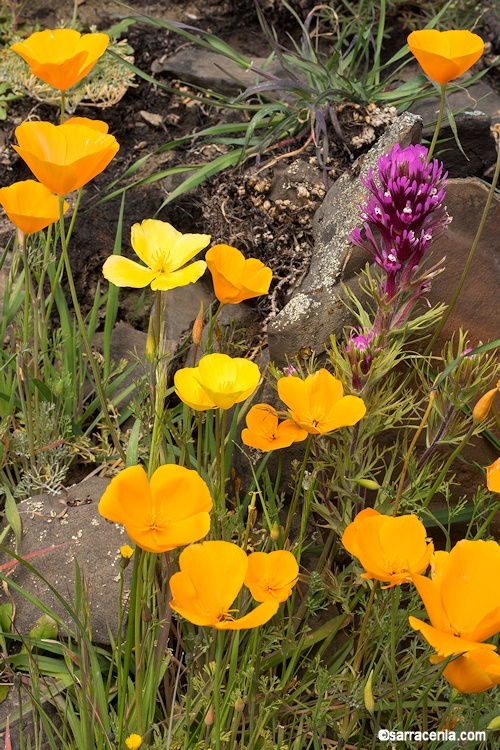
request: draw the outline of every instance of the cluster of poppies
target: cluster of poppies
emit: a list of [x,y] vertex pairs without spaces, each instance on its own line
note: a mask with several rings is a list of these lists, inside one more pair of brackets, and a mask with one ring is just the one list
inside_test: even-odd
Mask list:
[[[342,540],[346,549],[359,560],[365,571],[361,577],[387,583],[386,588],[409,582],[415,584],[430,619],[430,625],[413,616],[409,618],[410,625],[421,633],[437,653],[430,660],[435,664],[447,660],[442,673],[450,684],[463,693],[480,692],[500,683],[500,656],[494,652],[497,647],[484,641],[500,632],[500,581],[490,575],[500,564],[500,545],[494,541],[460,540],[450,552],[435,551],[432,543],[427,540],[425,527],[415,515],[387,516],[368,508],[359,513],[343,534]],[[422,575],[431,564],[431,579]]]
[[[0,203],[15,226],[26,235],[42,230],[59,219],[61,205],[64,212],[68,207],[63,197],[82,187],[105,169],[119,150],[119,145],[114,137],[108,133],[108,125],[104,122],[82,117],[73,117],[58,125],[42,121],[28,121],[21,124],[15,132],[18,143],[14,148],[26,163],[39,182],[32,180],[21,181],[0,189]],[[103,33],[83,34],[71,29],[57,29],[33,33],[27,40],[14,44],[12,48],[28,63],[32,74],[64,93],[86,76],[107,48],[109,37]]]
[[[171,604],[172,608],[194,624],[210,626],[220,630],[232,630],[256,627],[268,621],[276,612],[280,603],[288,598],[298,578],[298,564],[292,552],[279,550],[269,553],[253,553],[248,555],[234,543],[222,541],[207,541],[200,544],[193,544],[206,536],[210,528],[210,514],[213,504],[208,486],[197,472],[174,464],[159,466],[149,480],[142,466],[132,466],[123,470],[112,480],[99,503],[99,512],[107,519],[124,525],[128,535],[144,550],[154,553],[159,553],[186,546],[179,558],[180,571],[172,576],[170,583],[173,598]],[[244,586],[248,588],[253,598],[259,605],[241,618],[234,618],[233,604]]]

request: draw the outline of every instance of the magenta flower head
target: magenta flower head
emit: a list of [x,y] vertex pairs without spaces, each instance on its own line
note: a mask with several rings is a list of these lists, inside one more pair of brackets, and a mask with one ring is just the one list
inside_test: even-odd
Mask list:
[[450,221],[444,205],[447,174],[443,174],[443,165],[436,158],[427,163],[427,149],[420,145],[412,145],[403,149],[397,143],[389,153],[380,157],[378,161],[377,177],[371,168],[365,178],[360,178],[370,194],[367,204],[361,207],[363,226],[354,230],[350,238],[353,243],[367,250],[373,256],[376,263],[385,271],[386,277],[381,290],[387,303],[402,289],[410,289],[414,273],[433,240],[442,234]]

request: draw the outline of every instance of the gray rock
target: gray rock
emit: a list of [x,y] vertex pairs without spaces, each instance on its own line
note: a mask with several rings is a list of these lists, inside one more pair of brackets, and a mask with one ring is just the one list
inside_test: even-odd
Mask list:
[[[176,79],[229,96],[236,96],[262,79],[256,73],[253,69],[245,69],[223,55],[214,53],[199,47],[181,48],[175,55],[159,57],[152,65],[153,74],[164,73]],[[266,58],[256,58],[252,61],[255,68],[264,68],[275,75],[280,67],[275,64],[268,65]]]
[[[119,321],[111,332],[110,357],[117,366],[122,359],[126,361],[126,369],[144,359],[146,344],[147,334],[134,328],[125,322]],[[136,366],[120,383],[117,389],[117,393],[122,393],[144,375],[143,369]],[[94,335],[93,345],[100,351],[103,352],[103,333],[99,332]],[[131,395],[120,398],[116,402],[116,406],[123,406],[130,400]]]
[[[67,490],[67,496],[40,494],[22,502],[18,505],[23,523],[23,533],[19,553],[23,557],[30,555],[28,561],[58,592],[68,603],[73,604],[75,588],[74,559],[78,563],[89,584],[91,623],[94,643],[109,644],[108,627],[115,635],[117,630],[120,562],[119,546],[130,542],[122,526],[108,522],[97,511],[98,502],[109,482],[107,478],[92,477]],[[16,564],[8,577],[57,613],[68,626],[73,627],[68,613],[43,581],[31,573],[21,564]],[[43,612],[11,587],[11,593],[16,605],[15,626],[17,633],[27,635]],[[11,557],[0,552],[0,564],[5,566],[14,561]],[[127,588],[131,566],[125,572]],[[7,539],[6,546],[13,546],[13,539]]]
[[359,207],[366,199],[368,193],[359,179],[359,172],[366,174],[369,168],[375,168],[380,155],[389,151],[396,142],[404,146],[419,142],[423,122],[419,116],[406,113],[399,117],[370,151],[355,164],[352,173],[343,175],[328,192],[322,205],[315,215],[313,226],[315,246],[309,272],[293,298],[268,326],[268,336],[271,359],[281,365],[303,347],[309,346],[318,353],[322,352],[332,332],[343,328],[349,322],[349,316],[341,301],[340,281],[347,282],[365,261],[349,241],[349,235],[359,222]]

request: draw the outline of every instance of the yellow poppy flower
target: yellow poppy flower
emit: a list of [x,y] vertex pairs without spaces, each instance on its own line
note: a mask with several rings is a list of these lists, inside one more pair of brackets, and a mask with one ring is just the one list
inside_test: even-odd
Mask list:
[[412,573],[422,573],[428,567],[434,548],[432,543],[426,543],[426,528],[415,515],[407,515],[396,517],[381,514],[371,508],[367,508],[360,512],[344,531],[342,542],[345,548],[354,556],[358,558],[365,571],[362,577],[387,582],[389,588],[412,580]]
[[[201,410],[215,406],[227,410],[236,404],[246,400],[256,389],[260,379],[259,367],[251,361],[241,358],[233,358],[224,354],[214,353],[203,356],[196,368],[185,368],[178,371],[175,377],[176,392],[182,401],[196,409]],[[212,406],[207,405],[211,402]]]
[[267,404],[255,404],[246,415],[246,422],[247,428],[242,431],[241,436],[243,443],[248,446],[256,448],[262,451],[270,451],[290,446],[294,442],[303,441],[307,436],[307,432],[290,419],[285,420],[279,423],[277,411],[271,406]]
[[[472,650],[488,638],[500,631],[500,581],[493,573],[500,569],[500,545],[494,541],[478,541],[460,540],[450,552],[439,551],[434,554],[431,561],[432,579],[413,574],[412,579],[422,599],[432,625],[425,623],[414,617],[410,617],[410,626],[420,631],[441,657]],[[485,648],[495,648],[486,643]]]
[[366,408],[362,399],[355,396],[344,396],[342,383],[323,367],[316,372],[307,376],[305,380],[292,376],[287,376],[278,380],[277,385],[279,397],[289,407],[291,417],[298,425],[311,434],[324,434],[339,428],[356,424],[366,414]]
[[[451,661],[443,671],[443,675],[452,686],[461,693],[472,694],[484,691],[500,683],[500,656],[484,646],[466,653]],[[443,659],[438,656],[431,656],[430,661],[434,664],[440,663]]]
[[147,551],[157,553],[171,550],[198,540],[204,537],[210,529],[210,518],[209,513],[212,508],[212,499],[206,484],[196,471],[172,464],[168,464],[157,468],[149,482],[145,471],[140,465],[126,468],[112,480],[99,502],[98,509],[99,513],[109,520],[124,525],[128,535],[138,546]]
[[[33,180],[25,180],[0,189],[0,202],[12,223],[26,235],[42,230],[59,219],[59,200],[57,196],[42,184]],[[64,213],[69,208],[69,204],[64,201]]]
[[465,30],[451,30],[442,32],[435,29],[426,29],[412,32],[408,37],[408,43],[410,50],[431,80],[443,85],[466,72],[481,56],[484,50],[484,43],[480,36]]
[[259,296],[268,292],[272,277],[272,270],[257,259],[253,258],[246,259],[240,251],[233,247],[224,244],[220,244],[211,248],[206,254],[205,259],[213,279],[215,295],[222,304],[236,304],[244,300]]
[[490,491],[495,492],[500,492],[500,457],[495,462],[486,468],[487,476],[487,486]]
[[109,38],[106,34],[100,33],[81,34],[73,29],[42,30],[34,33],[24,41],[13,44],[11,48],[27,62],[33,75],[58,89],[65,91],[85,77],[105,51],[109,42]]
[[57,126],[45,121],[23,122],[15,131],[19,146],[13,146],[40,182],[51,191],[60,195],[65,195],[83,186],[106,168],[119,149],[119,145],[114,137],[107,132],[108,128],[107,123],[81,118],[75,118]]
[[175,391],[180,400],[196,411],[204,411],[210,409],[216,408],[216,404],[208,395],[202,387],[197,378],[198,372],[198,367],[192,368],[182,368],[175,373],[174,378]]
[[196,282],[203,274],[206,268],[206,263],[200,260],[185,266],[185,264],[210,242],[210,235],[200,234],[181,233],[169,223],[153,219],[146,219],[140,224],[133,224],[131,231],[131,243],[134,250],[145,266],[121,256],[115,255],[109,257],[104,263],[103,272],[106,279],[117,286],[124,287],[142,288],[150,285],[153,290],[164,291]]
[[259,602],[272,601],[283,602],[291,595],[292,590],[298,579],[299,568],[295,557],[291,552],[283,550],[277,550],[269,553],[255,552],[248,556],[248,569],[243,583],[249,588],[254,599]]
[[195,625],[210,626],[220,630],[236,630],[257,627],[271,619],[278,609],[280,603],[275,599],[262,603],[243,617],[235,619],[233,613],[238,611],[231,608],[242,588],[248,568],[248,559],[246,553],[235,544],[223,541],[210,541],[199,544],[194,544],[183,550],[179,557],[180,572],[173,575],[170,581],[172,595],[171,608]]

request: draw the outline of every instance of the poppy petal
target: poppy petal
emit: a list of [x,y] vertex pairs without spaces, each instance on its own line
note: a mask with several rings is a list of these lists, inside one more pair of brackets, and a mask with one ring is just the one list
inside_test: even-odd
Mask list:
[[264,602],[248,613],[243,617],[232,620],[224,620],[215,624],[216,629],[221,630],[235,630],[248,629],[258,627],[264,624],[270,620],[278,610],[279,606],[279,602],[274,600]]
[[116,255],[107,257],[102,270],[105,278],[116,286],[121,287],[143,288],[149,285],[155,278],[156,272],[142,266],[134,261],[124,257]]

